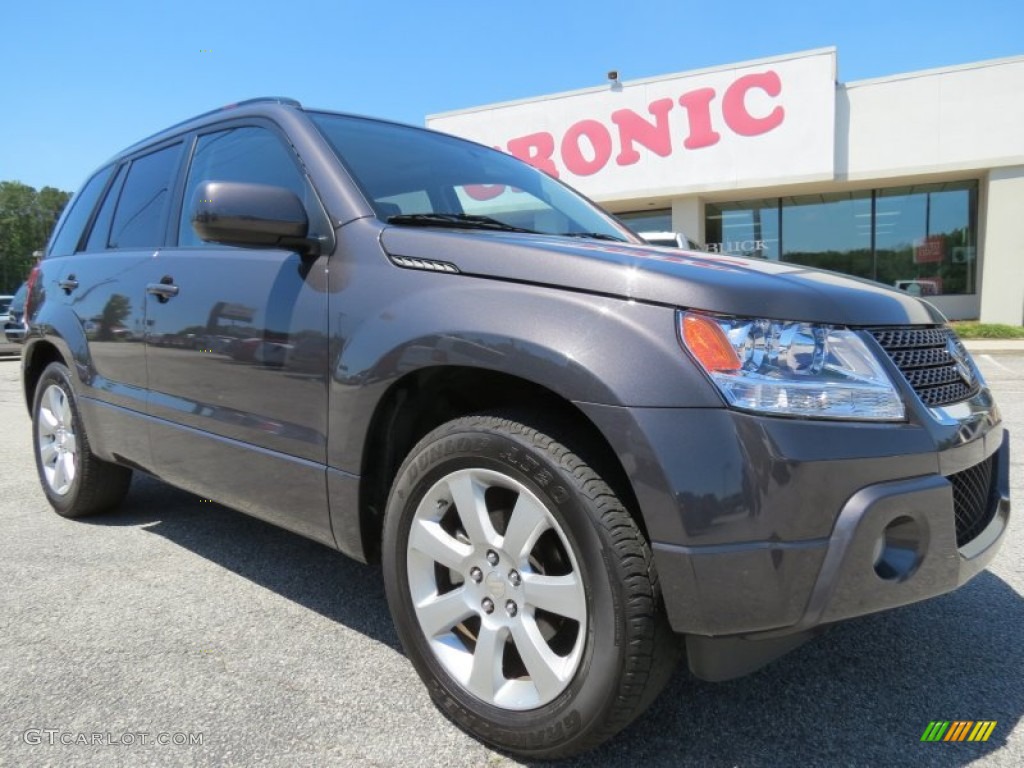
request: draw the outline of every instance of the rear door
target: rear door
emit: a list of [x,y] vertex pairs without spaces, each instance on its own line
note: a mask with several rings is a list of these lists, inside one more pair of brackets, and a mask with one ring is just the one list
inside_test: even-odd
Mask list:
[[[102,442],[119,446],[119,457],[147,467],[150,459],[147,431],[140,421],[146,409],[145,316],[146,284],[155,279],[154,259],[167,234],[171,192],[181,159],[182,145],[180,141],[146,152],[107,170],[99,198],[102,202],[92,215],[84,237],[63,239],[63,229],[55,240],[49,257],[58,257],[58,285],[48,290],[72,309],[84,340],[81,345],[69,340],[76,357],[81,395],[87,399],[83,411],[95,415],[91,433],[116,435],[114,443],[101,436]],[[91,195],[98,176],[83,189],[82,196]]]
[[198,185],[206,181],[251,182],[290,188],[305,202],[313,228],[328,226],[314,191],[285,137],[266,121],[253,120],[219,125],[197,137],[186,179],[180,214],[176,218],[177,246],[161,250],[157,260],[161,280],[171,291],[148,302],[146,322],[152,446],[158,472],[171,482],[333,545],[328,521],[325,472],[327,408],[327,335],[326,256],[312,259],[285,249],[238,248],[202,242],[192,228],[189,214]]

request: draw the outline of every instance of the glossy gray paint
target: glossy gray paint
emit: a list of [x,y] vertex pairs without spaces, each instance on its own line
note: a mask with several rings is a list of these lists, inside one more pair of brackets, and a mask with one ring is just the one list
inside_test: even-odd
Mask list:
[[[866,504],[851,518],[850,500],[864,489],[926,476],[945,491],[937,514],[949,514],[947,476],[998,452],[1005,435],[988,390],[942,413],[928,412],[884,356],[909,408],[905,424],[864,424],[760,417],[731,410],[677,342],[677,308],[858,326],[937,324],[944,319],[927,303],[875,284],[791,265],[600,241],[515,233],[439,230],[386,225],[379,220],[332,151],[299,108],[261,103],[188,121],[121,154],[116,161],[174,137],[190,145],[197,131],[237,124],[271,125],[291,143],[334,230],[332,242],[320,257],[279,249],[178,248],[170,225],[166,241],[150,251],[90,253],[44,260],[32,301],[31,330],[23,358],[27,386],[40,355],[56,354],[72,368],[87,427],[98,455],[147,470],[190,490],[335,546],[353,557],[366,559],[364,467],[380,405],[422,373],[451,367],[497,373],[545,390],[585,416],[611,446],[629,482],[654,550],[672,625],[680,632],[714,635],[807,630],[807,600],[822,589],[823,564],[836,556],[837,519],[869,520]],[[116,293],[128,298],[127,333],[87,331]],[[252,338],[226,342],[220,330],[235,323],[252,329]],[[418,259],[454,265],[454,273],[410,268]],[[146,291],[155,284],[177,288],[170,298]],[[174,212],[186,206],[179,177]],[[80,285],[66,293],[59,284],[71,275]]]
[[381,235],[384,249],[397,255],[451,261],[464,273],[502,279],[523,281],[677,307],[702,309],[727,314],[850,325],[891,325],[941,323],[944,319],[931,305],[879,284],[790,264],[649,247],[549,236],[525,236],[514,233],[420,231],[390,227]]

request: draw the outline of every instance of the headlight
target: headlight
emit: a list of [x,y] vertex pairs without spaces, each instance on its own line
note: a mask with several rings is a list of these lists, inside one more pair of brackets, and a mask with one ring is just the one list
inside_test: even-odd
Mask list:
[[904,405],[892,382],[872,352],[854,332],[837,326],[763,319],[715,316],[696,312],[680,311],[678,317],[680,338],[687,349],[705,370],[730,405],[737,408],[771,414],[852,420],[897,421],[905,418]]

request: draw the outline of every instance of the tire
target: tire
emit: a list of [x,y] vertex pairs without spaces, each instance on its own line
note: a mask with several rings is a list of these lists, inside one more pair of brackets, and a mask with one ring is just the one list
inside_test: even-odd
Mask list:
[[457,419],[437,428],[416,445],[398,471],[385,516],[382,553],[387,600],[403,647],[440,710],[471,735],[497,748],[528,758],[561,758],[584,752],[611,738],[647,708],[670,677],[682,646],[666,620],[650,550],[639,528],[606,482],[570,448],[519,420],[483,414]]
[[127,493],[132,475],[131,469],[101,460],[92,453],[74,393],[68,368],[61,363],[55,362],[48,365],[38,380],[33,400],[33,445],[39,479],[50,504],[59,515],[68,518],[79,518],[102,512],[117,506]]

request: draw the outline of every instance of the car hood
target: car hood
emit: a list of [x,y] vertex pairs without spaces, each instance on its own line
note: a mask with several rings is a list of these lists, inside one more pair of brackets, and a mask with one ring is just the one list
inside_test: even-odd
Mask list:
[[853,326],[943,323],[946,319],[929,303],[874,282],[792,264],[598,240],[514,233],[391,227],[382,231],[381,244],[390,256],[448,262],[467,275],[524,282],[726,314],[806,321]]

